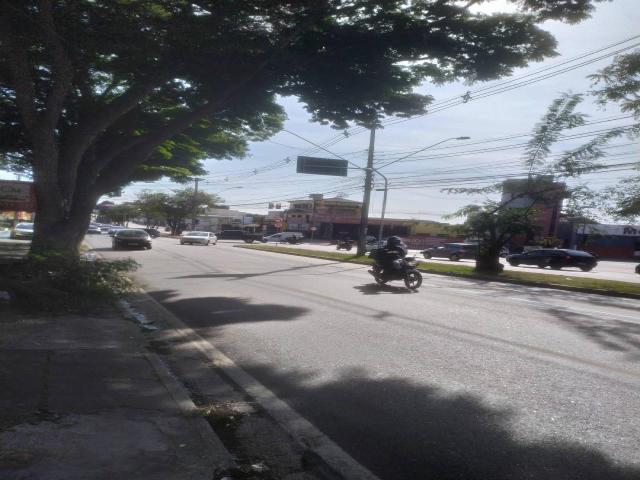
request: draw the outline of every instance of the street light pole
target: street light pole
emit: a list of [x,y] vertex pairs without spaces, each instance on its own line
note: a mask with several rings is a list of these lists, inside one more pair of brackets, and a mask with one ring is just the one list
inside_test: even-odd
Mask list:
[[369,209],[372,184],[372,180],[374,168],[373,166],[375,139],[375,126],[372,126],[370,132],[367,166],[365,169],[365,180],[362,206],[360,223],[358,235],[357,255],[360,256],[364,255],[366,251],[366,241],[368,221],[368,213]]
[[194,203],[192,215],[192,230],[196,229],[197,212],[198,204],[197,200],[198,190],[198,186],[200,179],[198,178],[194,178],[195,186],[194,185],[194,190],[193,203]]

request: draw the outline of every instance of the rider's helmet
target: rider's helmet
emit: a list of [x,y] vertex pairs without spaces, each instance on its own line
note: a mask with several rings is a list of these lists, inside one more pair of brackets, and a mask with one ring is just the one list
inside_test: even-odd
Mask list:
[[396,236],[392,236],[387,239],[387,247],[392,247],[397,246],[402,244],[402,240],[398,237]]

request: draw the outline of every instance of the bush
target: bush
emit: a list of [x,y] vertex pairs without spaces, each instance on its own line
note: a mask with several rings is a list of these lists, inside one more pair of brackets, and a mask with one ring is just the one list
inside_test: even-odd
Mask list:
[[0,290],[7,290],[12,298],[13,304],[19,308],[30,311],[42,311],[51,313],[84,312],[108,305],[133,289],[133,281],[125,274],[134,271],[139,267],[138,263],[131,259],[107,261],[98,259],[93,261],[69,257],[59,254],[32,254],[23,261],[6,266],[0,276]]

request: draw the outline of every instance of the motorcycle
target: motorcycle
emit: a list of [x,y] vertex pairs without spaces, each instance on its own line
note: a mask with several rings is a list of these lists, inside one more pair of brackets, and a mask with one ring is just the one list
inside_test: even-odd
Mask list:
[[350,251],[352,248],[354,243],[353,240],[338,240],[336,244],[336,250],[340,250],[344,248],[345,250]]
[[416,269],[417,263],[415,257],[410,257],[400,258],[393,261],[394,268],[389,269],[385,272],[376,257],[376,250],[371,252],[370,257],[376,260],[371,270],[369,270],[378,285],[383,285],[392,280],[403,280],[407,288],[411,290],[416,290],[422,285],[422,274]]

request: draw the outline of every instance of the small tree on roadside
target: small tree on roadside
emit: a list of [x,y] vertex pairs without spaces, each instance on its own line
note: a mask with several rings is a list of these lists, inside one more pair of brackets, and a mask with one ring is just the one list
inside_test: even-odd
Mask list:
[[140,209],[159,215],[167,224],[170,227],[172,235],[178,234],[184,227],[188,219],[203,205],[210,207],[222,203],[222,199],[216,195],[201,191],[195,193],[194,189],[186,188],[187,189],[177,190],[172,194],[144,192],[140,194],[136,203]]
[[150,228],[159,224],[166,222],[164,206],[168,201],[169,196],[167,194],[159,192],[151,192],[145,190],[137,195],[137,199],[135,203],[144,222],[147,228]]
[[139,216],[140,213],[136,204],[129,202],[124,203],[120,204],[114,206],[109,209],[107,214],[111,221],[117,224],[121,225],[128,226],[129,221]]
[[501,250],[509,242],[512,237],[519,235],[532,236],[538,233],[539,228],[534,225],[533,220],[538,211],[532,208],[515,208],[505,209],[497,202],[488,202],[482,205],[469,205],[461,209],[451,216],[466,217],[465,222],[458,228],[458,232],[479,241],[475,271],[482,273],[498,273],[502,271],[503,267],[499,260]]
[[[633,114],[638,123],[628,130],[628,135],[632,137],[640,136],[640,49],[631,53],[615,57],[613,63],[590,77],[599,88],[591,92],[597,97],[599,103],[604,106],[609,102],[614,102],[618,104],[623,112],[629,112]],[[632,222],[640,219],[640,161],[639,159],[635,174],[620,181],[617,186],[605,189],[603,193],[604,199],[609,201],[608,213],[618,219]]]
[[[534,127],[531,139],[526,147],[523,163],[527,170],[526,178],[519,182],[520,190],[516,195],[499,202],[487,200],[484,204],[465,207],[453,216],[467,216],[463,228],[475,234],[480,241],[480,245],[475,270],[494,274],[503,270],[498,258],[501,250],[515,235],[525,235],[529,239],[540,232],[535,226],[538,213],[537,208],[555,205],[564,198],[570,198],[574,192],[564,186],[565,190],[561,193],[558,179],[574,177],[599,168],[598,159],[605,155],[601,147],[611,140],[623,134],[625,130],[615,129],[595,137],[588,142],[576,148],[563,152],[559,157],[551,160],[551,146],[560,139],[563,131],[584,125],[586,116],[575,111],[577,107],[583,99],[582,95],[565,93],[553,101],[542,119]],[[504,187],[503,182],[482,188],[464,188],[446,189],[450,193],[477,194],[489,195],[501,193]],[[585,192],[575,191],[577,195]]]

